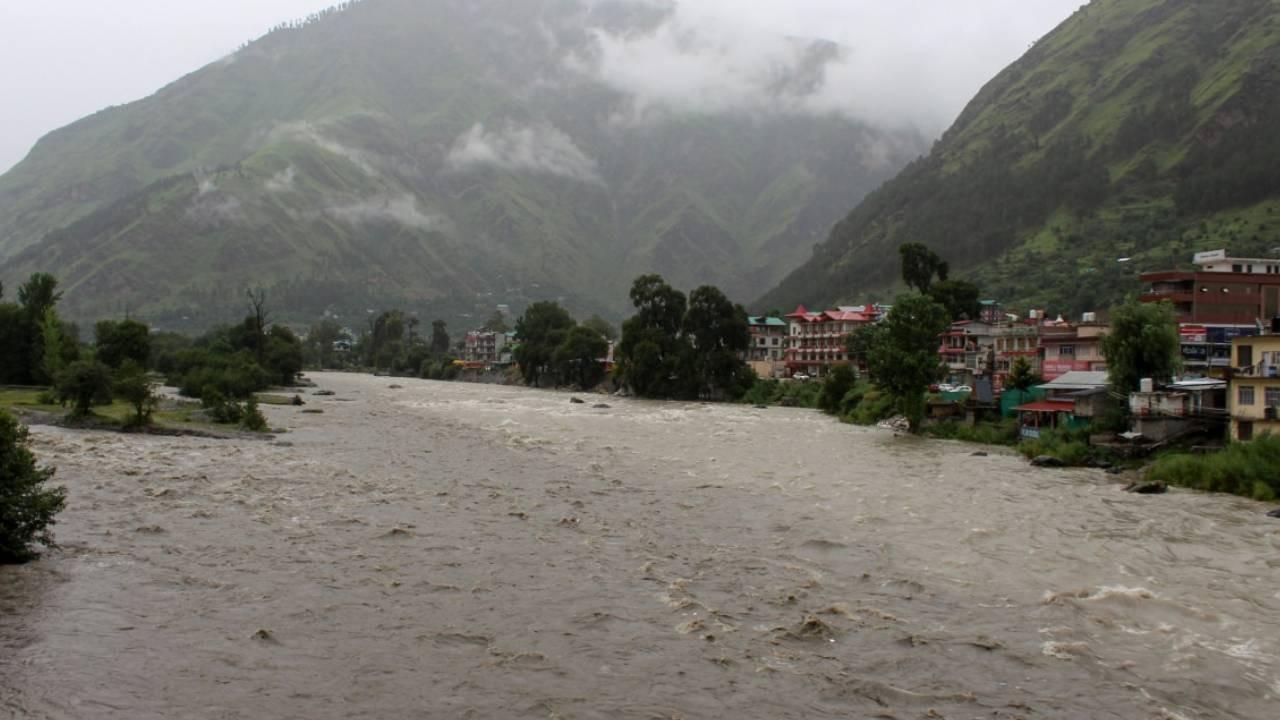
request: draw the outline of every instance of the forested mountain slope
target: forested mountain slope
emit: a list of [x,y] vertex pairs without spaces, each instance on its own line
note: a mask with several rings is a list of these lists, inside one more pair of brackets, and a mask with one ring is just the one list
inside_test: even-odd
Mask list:
[[[0,178],[0,279],[11,288],[31,271],[51,271],[63,279],[65,312],[81,320],[125,312],[168,326],[204,325],[240,312],[245,286],[263,286],[283,314],[307,318],[328,308],[348,315],[389,305],[455,316],[498,304],[560,298],[576,310],[621,314],[632,277],[655,270],[683,288],[713,282],[740,300],[753,298],[803,261],[840,215],[923,149],[916,133],[888,133],[833,115],[784,112],[637,112],[631,98],[593,73],[601,37],[644,35],[665,23],[671,8],[641,0],[361,0],[272,33],[137,103],[105,110],[44,137],[25,161]],[[828,43],[795,40],[792,63],[780,69],[776,107],[820,84],[824,63],[834,56]]]
[[1274,0],[1096,0],[1081,9],[981,90],[929,156],[918,160],[870,196],[839,224],[810,260],[757,303],[765,308],[893,296],[899,244],[921,241],[944,256],[958,273],[981,282],[987,295],[1018,304],[1075,312],[1100,308],[1137,289],[1136,272],[1186,266],[1196,250],[1227,248],[1240,255],[1265,254],[1280,243],[1280,4]]

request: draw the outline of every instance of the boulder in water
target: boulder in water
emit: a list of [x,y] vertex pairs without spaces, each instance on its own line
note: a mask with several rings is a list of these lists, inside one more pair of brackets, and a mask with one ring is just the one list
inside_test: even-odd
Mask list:
[[978,451],[971,454],[972,457],[988,457],[989,453],[982,451]]
[[570,399],[570,403],[573,404],[585,404],[585,401],[579,398],[575,397],[574,397]]
[[331,397],[336,395],[335,391],[328,390],[318,390],[312,394],[316,396]]
[[1060,468],[1065,467],[1065,463],[1058,458],[1047,455],[1042,455],[1035,458],[1031,461],[1031,464],[1036,467],[1047,468]]
[[611,409],[610,405],[604,403],[600,403],[593,406],[594,409]]
[[1137,494],[1163,494],[1167,492],[1168,488],[1164,483],[1156,482],[1134,482],[1127,486],[1124,491]]
[[1276,509],[1266,514],[1269,517],[1276,518],[1280,519],[1280,509]]

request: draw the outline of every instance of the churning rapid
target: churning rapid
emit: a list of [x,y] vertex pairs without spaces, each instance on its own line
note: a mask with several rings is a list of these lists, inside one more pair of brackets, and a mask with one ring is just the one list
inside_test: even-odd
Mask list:
[[571,403],[566,395],[518,389],[327,374],[314,378],[337,397],[306,397],[316,416],[289,407],[267,408],[272,423],[292,429],[277,441],[151,438],[34,428],[35,449],[69,488],[69,505],[57,530],[63,549],[30,566],[0,569],[0,716],[22,718],[1098,718],[1275,719],[1280,712],[1280,524],[1247,500],[1179,492],[1157,497],[1124,494],[1114,479],[1096,472],[1035,470],[1008,452],[974,457],[974,446],[896,437],[888,431],[849,427],[808,411],[607,399],[610,408]]

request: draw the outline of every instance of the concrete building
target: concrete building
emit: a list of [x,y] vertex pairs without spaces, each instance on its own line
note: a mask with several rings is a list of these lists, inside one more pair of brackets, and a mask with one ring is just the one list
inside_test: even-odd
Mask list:
[[511,333],[502,333],[482,330],[468,332],[463,341],[462,360],[468,363],[481,364],[487,366],[507,364],[511,362],[509,346],[511,339]]
[[1233,343],[1232,364],[1234,369],[1229,384],[1228,397],[1231,440],[1248,441],[1265,433],[1280,434],[1280,322],[1271,324],[1274,333],[1250,338],[1236,338]]
[[761,378],[780,377],[785,375],[788,343],[788,322],[778,317],[754,317],[747,317],[750,334],[750,344],[744,359]]
[[956,321],[942,336],[942,345],[939,351],[940,357],[948,372],[948,382],[955,385],[965,385],[974,386],[978,378],[992,374],[996,339],[995,328],[986,321]]
[[796,311],[786,316],[789,328],[786,356],[786,370],[791,375],[802,373],[814,377],[821,377],[829,367],[851,364],[851,359],[844,345],[844,339],[859,328],[877,321],[882,317],[884,310],[878,306],[868,305],[863,307],[845,307],[819,312],[810,312],[803,306],[799,306]]
[[1280,315],[1280,259],[1230,258],[1224,250],[1197,253],[1193,260],[1196,270],[1154,272],[1140,275],[1145,288],[1141,298],[1144,302],[1169,301],[1174,306],[1181,328],[1183,362],[1188,371],[1225,378],[1231,365],[1231,347],[1235,338],[1258,335],[1258,324]]
[[1046,324],[1041,328],[1040,343],[1042,354],[1042,376],[1049,381],[1071,372],[1093,372],[1106,371],[1106,362],[1102,352],[1101,340],[1108,330],[1108,325],[1099,321],[1095,313],[1085,313],[1080,324],[1061,322]]
[[1027,360],[1036,375],[1042,375],[1040,343],[1040,327],[1036,321],[1011,323],[993,328],[992,337],[994,356],[993,383],[996,390],[1001,391],[1014,362],[1019,358]]

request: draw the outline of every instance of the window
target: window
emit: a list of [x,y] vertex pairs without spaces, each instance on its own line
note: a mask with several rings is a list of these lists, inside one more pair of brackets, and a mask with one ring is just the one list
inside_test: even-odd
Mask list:
[[1254,431],[1253,422],[1239,422],[1237,435],[1239,440],[1244,441],[1250,441],[1253,439]]
[[1238,391],[1237,404],[1241,406],[1253,406],[1255,403],[1255,388],[1252,386],[1239,386]]
[[1265,404],[1267,407],[1280,408],[1280,387],[1267,387],[1265,390]]
[[1238,348],[1238,367],[1251,367],[1254,365],[1253,354],[1253,345],[1240,345]]
[[1232,264],[1232,272],[1239,273],[1243,272],[1243,265],[1239,264]]
[[1063,345],[1059,347],[1059,357],[1075,357],[1075,349],[1074,345]]

